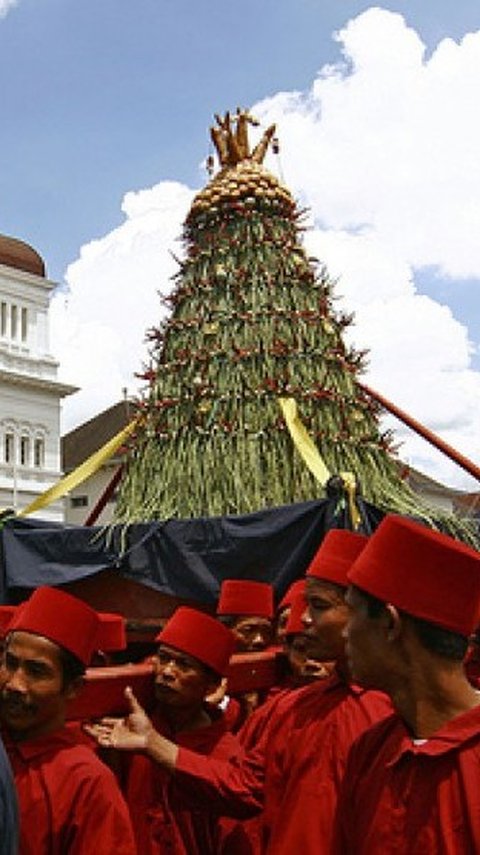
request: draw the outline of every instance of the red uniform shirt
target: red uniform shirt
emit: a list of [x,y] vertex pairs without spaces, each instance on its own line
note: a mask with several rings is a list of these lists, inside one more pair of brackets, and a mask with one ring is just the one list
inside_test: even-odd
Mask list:
[[176,773],[184,785],[190,784],[193,790],[230,815],[247,817],[262,809],[265,794],[264,829],[269,853],[296,853],[330,853],[331,833],[338,790],[349,749],[355,738],[373,723],[391,713],[391,705],[385,695],[345,684],[336,676],[282,696],[272,712],[270,723],[262,731],[256,749],[248,752],[242,761],[228,764],[209,761],[181,748],[178,757]]
[[85,744],[78,744],[73,733],[66,728],[49,735],[17,743],[12,742],[6,733],[2,734],[13,771],[18,797],[20,820],[20,855],[106,855],[111,852],[117,855],[137,855],[128,810],[113,774]]
[[278,691],[270,696],[264,703],[255,710],[242,726],[238,732],[238,737],[244,751],[255,749],[260,742],[265,731],[268,731],[271,725],[272,716],[282,699],[289,693],[284,689]]
[[[255,748],[261,742],[264,732],[269,730],[273,713],[283,697],[287,694],[287,690],[283,689],[274,693],[257,709],[249,717],[238,732],[238,738],[245,752]],[[237,855],[237,851],[251,855],[260,855],[263,851],[263,815],[259,814],[251,818],[243,820],[237,831],[235,843],[235,848],[231,837],[230,842],[231,855]],[[243,848],[239,847],[241,842]]]
[[290,855],[297,853],[331,854],[332,826],[336,810],[339,789],[344,775],[348,753],[354,740],[370,726],[391,713],[391,703],[384,694],[346,683],[335,675],[328,679],[299,690],[293,705],[287,698],[279,705],[276,719],[270,733],[265,780],[264,837],[267,852],[273,855]]
[[480,852],[480,706],[456,717],[426,741],[416,745],[401,719],[396,714],[370,729],[353,746],[348,762],[338,813],[336,851],[344,855],[394,855],[475,855]]
[[[213,855],[221,851],[221,840],[226,839],[229,832],[235,830],[231,821],[222,821],[219,814],[207,800],[190,799],[177,779],[143,754],[135,754],[128,758],[126,771],[125,794],[131,813],[139,854],[144,855],[159,855],[167,852],[173,855]],[[224,762],[237,757],[242,752],[237,738],[226,729],[223,716],[219,715],[210,725],[187,732],[181,732],[172,736],[178,743],[202,755],[207,755]],[[167,737],[172,738],[166,723],[153,714],[152,719],[156,729]]]

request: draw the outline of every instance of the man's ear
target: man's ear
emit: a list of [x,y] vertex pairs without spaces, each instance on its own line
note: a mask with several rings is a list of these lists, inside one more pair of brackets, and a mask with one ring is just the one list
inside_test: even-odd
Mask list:
[[402,618],[396,607],[393,604],[385,603],[386,629],[386,637],[387,641],[393,641],[399,638],[402,632]]
[[83,686],[84,682],[84,677],[82,676],[77,677],[68,684],[65,689],[65,696],[67,700],[70,700],[77,696],[79,692]]

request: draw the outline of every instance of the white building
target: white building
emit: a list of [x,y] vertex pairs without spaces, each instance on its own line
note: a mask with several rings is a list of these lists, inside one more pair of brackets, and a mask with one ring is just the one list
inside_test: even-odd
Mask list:
[[[76,391],[76,387],[60,383],[57,379],[58,364],[49,351],[48,318],[49,297],[56,284],[47,279],[43,260],[33,248],[17,239],[0,236],[0,509],[11,508],[17,512],[29,505],[36,497],[57,482],[61,476],[60,447],[60,403],[62,398]],[[64,521],[63,503],[61,500],[34,515],[46,520]]]
[[[66,434],[62,439],[62,463],[65,473],[69,474],[126,427],[134,416],[134,407],[130,402],[124,399]],[[124,456],[124,449],[121,448],[89,478],[71,490],[66,499],[65,522],[72,525],[83,525],[94,511],[98,510],[98,502],[107,499],[95,519],[94,525],[106,525],[113,520],[116,498],[116,492],[110,490]]]

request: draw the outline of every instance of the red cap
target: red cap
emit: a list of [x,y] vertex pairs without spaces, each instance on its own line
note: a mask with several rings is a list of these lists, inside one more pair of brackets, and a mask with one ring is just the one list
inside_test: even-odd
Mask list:
[[272,618],[274,614],[273,597],[273,589],[270,584],[251,580],[239,580],[229,579],[222,582],[217,610],[217,615],[246,615],[259,617]]
[[294,581],[287,590],[284,596],[277,607],[277,611],[281,610],[292,605],[293,600],[297,594],[304,591],[305,587],[305,578]]
[[17,611],[18,606],[8,605],[0,605],[0,638],[4,637],[8,632],[10,628],[10,625]]
[[467,637],[473,632],[480,620],[480,553],[444,534],[434,531],[408,519],[393,514],[384,518],[348,574],[351,583],[375,597],[417,617]]
[[304,595],[305,585],[304,581],[303,591],[298,592],[293,599],[291,606],[291,610],[287,622],[285,632],[286,636],[304,632],[305,628],[302,621],[302,617],[307,607],[307,602]]
[[60,590],[48,587],[42,587],[35,590],[28,601],[22,604],[15,615],[9,627],[9,631],[23,631],[43,636],[61,646],[78,658],[86,667],[89,663],[92,655],[97,646],[99,620],[96,612],[84,602]]
[[125,620],[121,615],[113,613],[103,613],[101,612],[97,614],[100,621],[99,633],[96,644],[96,649],[107,652],[124,650],[127,645],[125,627]]
[[175,648],[193,657],[220,675],[225,675],[230,658],[235,648],[235,640],[232,632],[219,621],[204,613],[191,608],[182,606],[177,609],[155,640]]
[[364,535],[341,529],[331,529],[326,534],[319,548],[307,570],[307,577],[313,577],[347,587],[349,583],[347,578],[347,574],[351,566],[368,542],[368,538]]

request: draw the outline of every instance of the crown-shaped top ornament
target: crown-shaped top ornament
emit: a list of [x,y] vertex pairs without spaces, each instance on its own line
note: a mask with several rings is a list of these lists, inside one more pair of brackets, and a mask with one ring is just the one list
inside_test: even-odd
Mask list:
[[294,201],[287,187],[263,166],[263,161],[270,145],[273,151],[278,151],[278,142],[275,136],[276,127],[273,123],[264,132],[259,142],[251,150],[248,135],[249,126],[258,127],[260,123],[249,111],[238,108],[234,116],[227,112],[222,116],[215,115],[216,125],[211,127],[210,132],[218,157],[220,169],[203,189],[196,195],[187,219],[187,225],[199,218],[215,218],[219,211],[238,210],[242,208],[269,210],[291,216],[294,209]]
[[263,161],[268,147],[274,136],[276,127],[274,124],[267,128],[258,144],[251,152],[248,136],[248,125],[258,127],[259,121],[251,115],[249,111],[238,108],[233,118],[228,111],[224,116],[215,115],[217,126],[210,127],[210,133],[222,168],[232,167],[244,160],[249,160],[260,165]]

